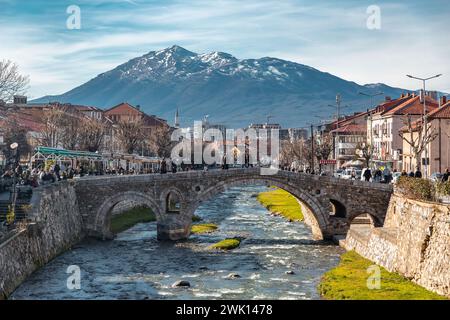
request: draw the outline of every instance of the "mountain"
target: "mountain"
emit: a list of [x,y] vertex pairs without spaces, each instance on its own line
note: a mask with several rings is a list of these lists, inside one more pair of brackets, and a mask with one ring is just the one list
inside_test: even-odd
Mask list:
[[360,91],[367,92],[383,91],[386,96],[398,97],[404,90],[381,84],[360,85],[340,78],[305,65],[270,57],[240,60],[229,54],[221,52],[198,54],[175,45],[164,50],[154,51],[120,65],[61,95],[43,97],[33,101],[39,103],[53,101],[91,105],[108,108],[125,101],[135,105],[140,105],[143,111],[168,119],[172,123],[176,109],[179,107],[182,125],[192,125],[194,120],[199,120],[208,115],[211,122],[221,123],[231,127],[243,127],[252,123],[265,122],[268,115],[274,117],[271,121],[279,123],[284,127],[301,127],[310,122],[317,122],[321,119],[332,119],[335,115],[337,109],[327,106],[335,103],[336,93],[341,93],[342,99],[343,113],[367,110],[371,100],[359,94]]

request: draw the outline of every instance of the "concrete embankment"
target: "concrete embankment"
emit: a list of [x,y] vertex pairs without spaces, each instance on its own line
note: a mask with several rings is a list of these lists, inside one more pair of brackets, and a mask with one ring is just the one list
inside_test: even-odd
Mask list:
[[47,263],[55,257],[69,249],[83,238],[83,228],[81,215],[79,211],[78,201],[73,186],[70,182],[65,181],[43,188],[34,189],[31,205],[30,217],[33,221],[0,245],[0,299],[5,299],[30,275],[39,268]]

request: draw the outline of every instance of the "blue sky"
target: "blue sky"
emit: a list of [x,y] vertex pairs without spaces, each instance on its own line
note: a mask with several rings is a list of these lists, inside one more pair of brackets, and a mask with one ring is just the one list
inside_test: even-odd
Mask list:
[[[425,76],[443,73],[443,77],[429,83],[430,88],[450,92],[450,29],[449,24],[450,0],[419,1],[335,0],[325,1],[275,0],[111,0],[68,1],[64,0],[0,0],[0,59],[10,59],[18,63],[23,73],[30,75],[31,81],[28,95],[35,98],[47,94],[60,94],[134,57],[177,44],[196,52],[225,51],[239,58],[255,58],[271,56],[299,62],[359,83],[383,82],[393,86],[414,89],[419,88],[419,83],[407,78],[406,74]],[[81,10],[81,30],[70,30],[66,28],[67,15],[66,10],[69,5],[78,5]],[[369,5],[378,5],[381,10],[381,30],[369,30],[366,26],[368,15],[366,11]]]

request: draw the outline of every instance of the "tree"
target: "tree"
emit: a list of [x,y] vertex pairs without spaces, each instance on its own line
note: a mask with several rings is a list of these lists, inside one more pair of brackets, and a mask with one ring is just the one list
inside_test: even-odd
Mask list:
[[90,118],[83,119],[79,137],[79,149],[84,150],[91,152],[96,152],[100,150],[103,144],[106,133],[107,127],[105,123],[99,120],[94,119]]
[[170,157],[172,149],[177,142],[171,141],[172,129],[168,126],[165,125],[163,126],[156,127],[153,131],[149,140],[149,144],[150,148],[158,157],[163,158]]
[[27,87],[29,82],[29,78],[20,74],[18,68],[16,64],[9,60],[2,60],[0,63],[0,100],[3,100],[7,102],[12,100],[13,96],[17,94],[23,94]]
[[144,144],[145,140],[144,127],[142,120],[136,120],[132,121],[120,121],[117,125],[117,137],[120,143],[122,148],[129,154],[131,154]]
[[367,143],[360,143],[356,146],[356,150],[355,155],[357,158],[363,158],[365,162],[366,166],[366,168],[369,168],[370,162],[373,156],[374,152],[374,147]]
[[[418,170],[421,170],[421,156],[427,147],[438,135],[433,128],[430,132],[431,123],[427,123],[425,130],[423,130],[423,124],[422,120],[413,123],[410,115],[407,115],[405,122],[406,128],[405,132],[400,131],[399,134],[402,139],[410,145],[414,158],[416,161],[416,166]],[[416,132],[416,138],[414,136]]]
[[61,128],[63,128],[63,120],[64,114],[63,110],[55,107],[50,107],[45,110],[42,119],[43,127],[40,133],[40,143],[44,146],[51,147],[55,148],[58,147],[61,141]]
[[280,161],[286,165],[290,165],[296,162],[300,165],[304,165],[306,161],[306,163],[310,163],[310,160],[307,158],[310,158],[310,149],[305,145],[306,143],[304,139],[296,139],[292,140],[287,140],[282,142],[280,153]]
[[332,152],[333,150],[333,137],[332,135],[328,133],[329,134],[323,134],[319,136],[318,142],[316,146],[315,147],[315,155],[317,159],[319,161],[319,165],[320,171],[322,168],[320,162],[322,160],[327,160]]
[[12,151],[9,146],[13,143],[18,143],[17,155],[18,157],[23,156],[27,156],[31,151],[31,147],[29,144],[27,137],[27,129],[19,125],[14,117],[10,117],[3,123],[4,127],[2,128],[4,139],[5,147],[0,151],[5,155],[6,159],[10,159],[12,155]]
[[60,123],[58,124],[59,138],[61,144],[63,148],[71,150],[75,150],[78,146],[80,141],[80,136],[81,132],[84,127],[84,122],[83,116],[78,115],[74,112],[68,108],[61,108],[60,118],[56,121]]

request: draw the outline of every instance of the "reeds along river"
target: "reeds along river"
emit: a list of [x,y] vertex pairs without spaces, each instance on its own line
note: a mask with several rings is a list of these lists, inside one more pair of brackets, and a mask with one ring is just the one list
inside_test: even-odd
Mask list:
[[[196,212],[204,221],[219,224],[218,232],[202,235],[192,235],[189,240],[176,243],[157,242],[156,237],[156,223],[140,224],[118,235],[115,240],[107,242],[87,240],[54,260],[34,274],[13,293],[10,299],[319,299],[317,286],[323,273],[337,265],[342,249],[330,243],[314,242],[309,228],[301,223],[289,223],[281,217],[271,215],[257,200],[255,195],[268,188],[254,186],[242,188],[233,188],[201,206]],[[209,250],[208,246],[225,238],[235,236],[245,237],[239,248],[229,252],[217,252]],[[80,266],[80,289],[68,289],[67,284],[68,277],[67,268],[72,265]],[[172,284],[179,280],[188,280],[191,288],[172,288]],[[229,279],[229,273],[239,274],[239,278]],[[291,270],[295,274],[286,274]]]

